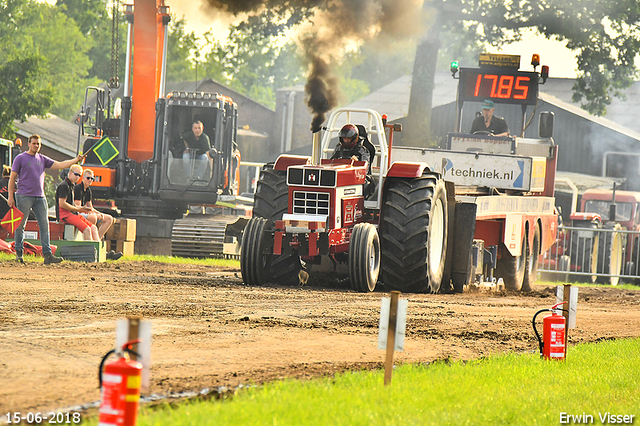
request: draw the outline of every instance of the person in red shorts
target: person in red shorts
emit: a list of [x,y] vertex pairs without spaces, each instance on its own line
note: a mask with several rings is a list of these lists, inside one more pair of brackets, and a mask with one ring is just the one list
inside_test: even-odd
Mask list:
[[69,174],[56,190],[56,216],[58,221],[69,224],[74,226],[83,233],[84,240],[91,241],[100,241],[97,226],[78,213],[88,213],[92,210],[86,206],[76,206],[74,202],[74,186],[82,176],[83,171],[81,166],[75,164],[70,167]]

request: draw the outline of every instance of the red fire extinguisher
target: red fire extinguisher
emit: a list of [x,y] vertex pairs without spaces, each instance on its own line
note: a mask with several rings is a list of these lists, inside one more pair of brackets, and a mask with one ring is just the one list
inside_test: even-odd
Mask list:
[[[141,342],[137,339],[126,343],[120,350],[114,349],[110,351],[103,357],[99,369],[99,379],[101,391],[101,403],[99,411],[99,425],[104,426],[136,426],[138,405],[140,397],[141,380],[143,367],[141,363],[130,359],[128,355],[141,356],[131,349],[132,345]],[[106,359],[115,352],[118,356],[118,360],[105,365]]]
[[[549,309],[543,309],[535,313],[532,322],[534,331],[539,342],[539,348],[541,356],[545,359],[561,360],[565,360],[565,345],[566,321],[564,316],[557,314],[557,311],[567,311],[564,309],[556,309],[567,301],[556,304]],[[542,312],[552,312],[552,315],[548,316],[543,319],[543,337],[542,340],[536,328],[536,317]]]

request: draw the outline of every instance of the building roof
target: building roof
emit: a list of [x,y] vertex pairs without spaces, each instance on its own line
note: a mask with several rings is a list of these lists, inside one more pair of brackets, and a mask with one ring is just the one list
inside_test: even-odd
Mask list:
[[28,117],[28,121],[22,122],[18,120],[14,121],[14,125],[18,128],[17,134],[25,139],[34,134],[40,135],[43,146],[59,152],[70,157],[76,157],[78,138],[78,126],[52,114],[48,114],[43,118],[32,116]]
[[[615,97],[608,109],[607,114],[603,117],[597,117],[580,108],[578,104],[572,103],[572,88],[575,83],[575,79],[561,78],[549,78],[545,84],[540,86],[539,97],[544,101],[591,121],[619,132],[640,141],[640,121],[637,117],[640,112],[640,82],[637,82],[625,92],[627,96],[626,102]],[[374,92],[349,105],[349,107],[360,108],[371,108],[387,115],[390,121],[408,116],[408,111],[412,78],[409,74],[394,81]],[[432,104],[433,108],[455,102],[457,93],[457,80],[452,78],[449,72],[436,72]]]
[[[370,108],[388,116],[389,121],[393,121],[407,116],[408,112],[412,78],[410,75],[406,75],[373,92],[348,106],[351,108]],[[450,73],[437,73],[435,79],[432,107],[443,105],[456,100],[457,84],[457,80],[453,79]]]

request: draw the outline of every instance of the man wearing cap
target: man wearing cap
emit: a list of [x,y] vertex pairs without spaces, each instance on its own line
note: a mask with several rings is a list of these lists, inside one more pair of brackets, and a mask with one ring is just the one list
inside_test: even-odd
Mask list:
[[494,102],[491,100],[485,100],[482,105],[482,115],[477,117],[473,122],[470,132],[473,134],[477,132],[487,132],[496,136],[509,136],[509,129],[506,121],[502,118],[493,115],[494,111]]

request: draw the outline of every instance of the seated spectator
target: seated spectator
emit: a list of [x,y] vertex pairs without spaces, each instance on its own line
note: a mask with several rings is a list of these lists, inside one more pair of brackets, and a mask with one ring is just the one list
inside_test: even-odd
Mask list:
[[101,241],[114,222],[114,218],[111,215],[101,212],[94,208],[92,201],[92,192],[90,186],[95,180],[93,171],[87,168],[83,173],[82,180],[75,185],[74,192],[74,202],[77,207],[88,207],[92,211],[84,213],[79,213],[98,227],[98,234]]
[[76,206],[74,200],[74,185],[79,181],[82,176],[82,167],[74,163],[70,168],[69,174],[59,186],[56,191],[56,216],[58,221],[75,226],[82,233],[85,241],[100,241],[97,227],[79,213],[90,213],[92,208]]
[[[74,202],[77,207],[88,207],[92,211],[79,214],[87,219],[93,224],[98,226],[98,235],[101,241],[114,222],[112,215],[101,212],[94,208],[92,201],[92,192],[90,186],[95,180],[93,171],[87,168],[83,173],[82,180],[74,186]],[[112,249],[107,255],[107,259],[116,260],[124,255],[120,252],[116,253]]]

